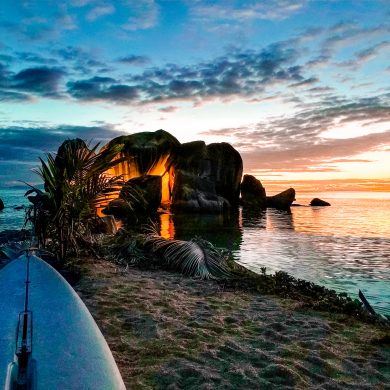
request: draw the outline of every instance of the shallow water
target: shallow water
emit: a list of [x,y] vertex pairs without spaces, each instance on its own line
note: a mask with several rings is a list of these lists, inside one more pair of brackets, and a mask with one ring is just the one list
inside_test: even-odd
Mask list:
[[23,196],[28,189],[4,189],[0,188],[0,197],[3,201],[5,206],[4,210],[0,211],[0,231],[11,229],[20,229],[23,227],[25,218],[25,209],[15,210],[15,207],[28,205],[28,200]]
[[297,276],[355,296],[360,288],[375,308],[381,313],[390,314],[390,193],[329,193],[325,194],[304,194],[297,199],[297,203],[308,204],[315,195],[331,202],[332,207],[293,207],[291,213],[268,209],[267,211],[250,214],[240,211],[237,215],[228,217],[214,216],[179,217],[169,216],[162,216],[162,233],[166,236],[186,239],[198,235],[220,246],[229,247],[238,262],[259,273],[261,267],[267,267],[267,272],[282,270]]
[[[162,234],[166,237],[188,239],[195,235],[200,236],[219,246],[229,248],[238,262],[259,273],[261,267],[267,267],[267,272],[282,270],[297,276],[355,296],[360,288],[375,308],[380,312],[390,314],[390,193],[340,192],[318,194],[304,193],[297,197],[297,203],[308,204],[314,196],[330,201],[331,207],[314,208],[308,207],[293,207],[291,213],[268,209],[267,211],[249,214],[241,210],[237,213],[229,216],[197,215],[185,216],[161,215]],[[23,197],[25,190],[0,190],[0,196],[7,207],[0,214],[0,230],[22,228],[24,221],[24,210],[14,210],[15,206],[29,203]]]

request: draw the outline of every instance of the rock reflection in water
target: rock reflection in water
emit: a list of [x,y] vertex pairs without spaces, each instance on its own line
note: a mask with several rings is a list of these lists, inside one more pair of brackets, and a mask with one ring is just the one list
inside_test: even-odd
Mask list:
[[360,288],[379,312],[390,314],[390,270],[389,266],[390,252],[390,232],[388,226],[390,200],[361,199],[355,202],[343,199],[332,199],[332,207],[325,208],[297,207],[293,208],[290,213],[273,209],[264,210],[242,209],[235,213],[223,215],[173,215],[165,214],[160,217],[162,235],[167,238],[190,239],[195,236],[199,236],[218,246],[230,249],[235,259],[254,271],[261,272],[261,267],[267,267],[267,272],[282,270],[294,275],[355,296]]
[[160,214],[160,234],[166,238],[172,238],[188,240],[196,236],[200,237],[211,242],[215,245],[221,247],[234,251],[239,251],[242,239],[242,230],[240,214],[237,209],[237,212],[221,214]]

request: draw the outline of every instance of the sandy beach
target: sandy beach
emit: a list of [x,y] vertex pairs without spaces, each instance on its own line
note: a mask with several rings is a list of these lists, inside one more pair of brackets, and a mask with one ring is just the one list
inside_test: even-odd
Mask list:
[[125,270],[107,262],[94,260],[84,263],[82,277],[74,286],[93,315],[109,344],[128,388],[184,389],[225,389],[288,388],[303,389],[312,388],[335,389],[386,389],[390,380],[390,356],[389,333],[382,329],[359,321],[347,316],[303,310],[299,302],[276,297],[234,290],[225,290],[213,281],[202,281],[163,271],[148,271],[132,268]]

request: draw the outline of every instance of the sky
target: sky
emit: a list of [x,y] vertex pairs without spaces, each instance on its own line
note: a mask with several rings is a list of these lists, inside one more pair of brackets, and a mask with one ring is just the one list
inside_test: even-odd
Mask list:
[[229,142],[240,151],[244,162],[244,171],[267,183],[282,181],[294,183],[337,183],[337,189],[354,188],[356,183],[369,183],[369,189],[381,189],[390,179],[390,2],[386,0],[353,1],[341,0],[269,0],[265,1],[203,0],[86,0],[44,1],[2,0],[0,7],[0,186],[13,186],[20,180],[34,183],[38,179],[31,171],[44,153],[55,152],[63,140],[76,137],[102,144],[119,135],[144,131],[167,130],[183,142],[200,139],[210,142]]

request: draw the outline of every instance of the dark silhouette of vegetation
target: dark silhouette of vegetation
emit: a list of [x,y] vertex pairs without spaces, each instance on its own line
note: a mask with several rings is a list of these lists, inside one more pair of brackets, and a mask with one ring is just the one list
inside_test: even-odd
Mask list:
[[47,160],[40,159],[41,166],[36,172],[44,182],[44,191],[32,185],[26,195],[32,204],[27,213],[27,218],[32,224],[39,246],[44,248],[49,245],[51,250],[62,260],[66,258],[69,252],[78,253],[80,247],[87,245],[96,221],[96,206],[106,196],[118,189],[120,176],[109,177],[105,174],[106,170],[120,162],[116,157],[120,147],[98,151],[99,143],[89,149],[87,145],[80,140],[74,140],[63,143],[56,157],[52,154],[47,154]]
[[116,236],[109,239],[107,243],[103,246],[106,255],[118,263],[124,265],[134,264],[132,265],[155,267],[176,271],[188,276],[196,277],[202,279],[225,279],[231,276],[227,262],[228,253],[224,250],[216,247],[201,238],[195,237],[188,241],[162,238],[158,233],[157,226],[151,223],[144,233],[136,233],[122,229]]

